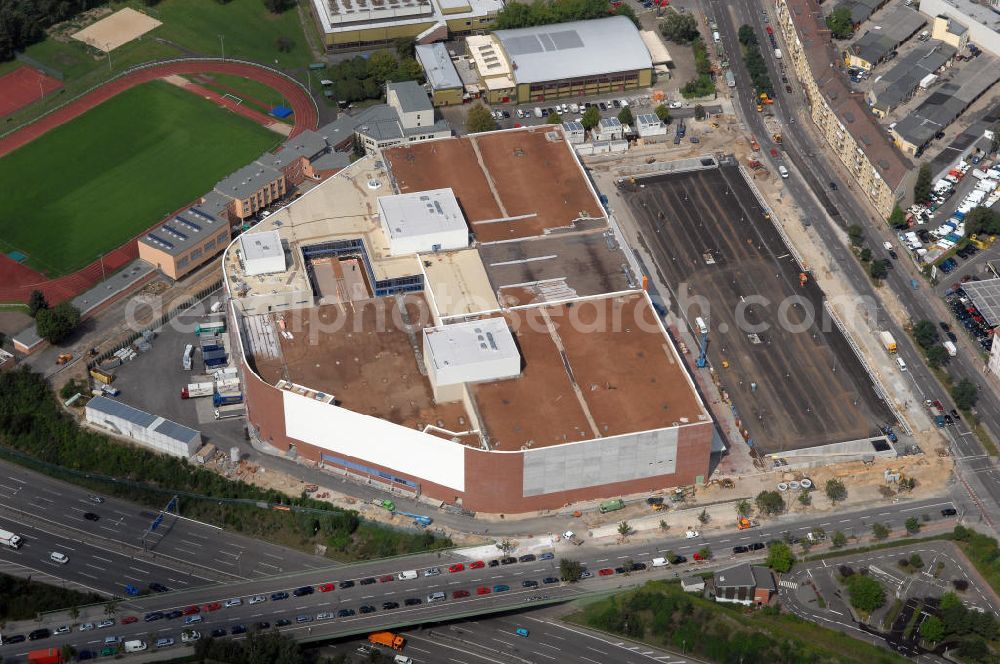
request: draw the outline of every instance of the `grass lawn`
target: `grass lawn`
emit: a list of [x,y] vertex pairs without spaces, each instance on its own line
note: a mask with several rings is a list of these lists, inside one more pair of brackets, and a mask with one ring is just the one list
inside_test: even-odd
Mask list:
[[199,75],[191,75],[185,77],[201,86],[222,94],[231,94],[241,98],[244,104],[268,115],[272,108],[278,105],[288,105],[288,101],[279,93],[268,86],[253,80],[234,75],[213,73],[204,75],[211,78],[212,82],[202,82],[203,76]]
[[0,182],[5,182],[3,213],[0,217],[0,247],[5,251],[16,249],[29,255],[29,265],[54,277],[78,269],[161,220],[166,215],[208,191],[219,180],[278,144],[282,137],[186,91],[158,81],[135,87],[0,159]]
[[[224,5],[211,0],[163,0],[154,7],[146,7],[142,0],[112,0],[111,7],[115,10],[130,6],[161,21],[162,25],[140,38],[111,51],[110,66],[105,55],[75,40],[61,41],[51,38],[29,47],[26,52],[28,56],[63,73],[66,93],[50,95],[48,104],[35,104],[11,116],[8,126],[19,124],[58,103],[104,81],[113,74],[142,63],[178,57],[202,56],[217,57],[222,54],[219,34],[223,36],[226,58],[243,59],[283,69],[304,82],[308,64],[313,60],[296,7],[276,16],[268,12],[261,0],[232,0]],[[288,37],[293,44],[288,53],[279,52],[276,41],[280,37]],[[13,65],[0,62],[0,73]],[[307,29],[315,32],[316,28],[309,21]]]

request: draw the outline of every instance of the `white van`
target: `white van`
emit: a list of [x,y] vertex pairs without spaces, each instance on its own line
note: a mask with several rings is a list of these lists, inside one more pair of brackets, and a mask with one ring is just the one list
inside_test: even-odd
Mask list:
[[534,115],[538,118],[539,118],[543,117],[542,110],[540,107],[535,107],[534,110]]
[[414,570],[401,571],[403,572],[398,573],[397,578],[400,580],[413,580],[418,578],[418,573]]
[[719,32],[715,31],[713,31],[712,36],[713,40],[716,44],[720,42],[720,36]]
[[785,179],[789,178],[789,172],[785,166],[779,164],[778,169],[779,173],[782,178]]
[[130,653],[144,651],[147,649],[147,645],[145,641],[139,640],[129,640],[124,643],[124,649],[126,653]]
[[907,371],[907,367],[905,362],[902,358],[898,357],[896,359],[897,364],[899,367],[900,371],[904,372]]
[[663,567],[669,564],[665,557],[659,557],[653,559],[651,563],[653,567]]
[[224,305],[223,301],[219,300],[212,304],[210,308],[211,313],[217,313],[222,310]]

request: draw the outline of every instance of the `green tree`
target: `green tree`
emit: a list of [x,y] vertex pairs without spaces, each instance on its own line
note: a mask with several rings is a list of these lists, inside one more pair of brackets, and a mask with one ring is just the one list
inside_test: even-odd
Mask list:
[[581,123],[586,130],[590,130],[597,126],[600,122],[601,117],[599,109],[595,106],[591,106],[584,111],[581,119]]
[[755,31],[750,25],[745,24],[740,26],[738,33],[739,42],[745,46],[758,43]]
[[660,104],[654,108],[654,112],[661,122],[669,123],[670,119],[670,112],[668,107],[664,104]]
[[891,227],[896,228],[906,225],[906,219],[905,214],[901,208],[897,205],[895,205],[888,219],[888,223]]
[[886,278],[888,274],[888,261],[883,259],[872,261],[869,267],[869,271],[872,278],[876,280],[881,280]]
[[923,639],[930,644],[935,645],[943,639],[944,635],[944,626],[941,620],[935,616],[927,616],[922,622],[920,628],[920,634]]
[[415,58],[415,39],[408,37],[402,37],[394,40],[394,49],[398,59]]
[[33,319],[41,309],[48,309],[49,305],[43,292],[38,290],[33,290],[29,296],[28,307],[28,313]]
[[626,539],[631,532],[632,528],[627,521],[623,521],[618,524],[617,531],[621,539]]
[[909,566],[915,570],[919,570],[924,567],[924,563],[921,556],[917,553],[912,553],[908,560]]
[[663,519],[662,518],[659,522],[659,527],[662,531],[666,532],[669,528],[669,524]]
[[968,212],[964,221],[967,235],[989,234],[996,234],[1000,233],[1000,213],[995,212],[988,208],[977,206]]
[[975,406],[978,399],[978,386],[969,379],[963,378],[951,388],[951,395],[958,409],[965,411],[971,410]]
[[295,43],[293,39],[287,36],[278,36],[275,41],[275,46],[278,51],[282,53],[288,53],[292,51],[295,45]]
[[39,310],[36,316],[36,330],[39,336],[53,344],[56,344],[65,339],[75,330],[80,321],[80,311],[68,301],[60,304],[51,309]]
[[846,487],[842,481],[837,479],[831,479],[826,482],[825,492],[828,498],[834,504],[846,500],[848,493]]
[[880,541],[886,539],[889,535],[891,531],[890,531],[889,527],[884,524],[880,523],[874,523],[872,526],[872,532],[875,539]]
[[764,490],[758,494],[755,501],[758,511],[763,514],[770,515],[780,514],[785,511],[786,507],[785,501],[778,491],[768,491]]
[[681,45],[688,44],[698,37],[699,33],[697,21],[693,14],[689,12],[681,13],[671,9],[665,15],[659,26],[661,34],[667,39]]
[[772,542],[768,548],[768,555],[765,564],[778,573],[787,573],[791,568],[795,560],[791,547],[787,544],[782,542]]
[[469,109],[466,121],[466,129],[468,133],[477,133],[497,130],[497,122],[490,112],[484,105],[477,103]]
[[707,509],[703,509],[699,514],[698,517],[699,522],[703,525],[707,524],[711,519],[711,517],[707,511]]
[[810,506],[812,501],[810,491],[803,491],[799,493],[797,500],[800,504],[804,506]]
[[926,202],[930,197],[932,186],[932,174],[930,164],[924,161],[920,166],[914,186],[914,198],[915,202],[922,203]]
[[699,557],[704,560],[709,560],[712,558],[713,554],[709,546],[703,546],[698,552]]
[[294,0],[264,0],[265,7],[272,13],[279,14],[285,11],[294,5]]
[[947,350],[942,345],[935,345],[925,351],[928,363],[933,368],[938,368],[943,366],[950,361],[950,356]]
[[885,604],[885,591],[882,585],[870,576],[860,574],[856,574],[846,578],[845,583],[847,587],[851,606],[863,612],[869,614]]
[[845,534],[838,530],[832,534],[831,539],[831,545],[835,548],[841,548],[845,546],[847,542],[847,538]]
[[869,263],[872,259],[872,250],[868,247],[863,247],[859,253],[859,258],[862,263]]
[[752,512],[752,506],[749,500],[744,499],[738,502],[735,507],[738,517],[744,517],[749,516]]
[[939,335],[936,327],[930,320],[920,320],[913,325],[913,337],[922,348],[926,349],[938,343],[939,339]]
[[69,662],[75,660],[77,656],[77,652],[75,648],[70,644],[65,644],[61,647],[60,651],[63,661]]
[[851,14],[849,9],[845,7],[837,7],[826,19],[826,25],[830,30],[833,37],[837,39],[848,39],[853,35],[854,27],[851,20]]
[[864,242],[864,232],[862,226],[855,224],[851,224],[847,230],[850,243],[855,246],[861,246]]
[[634,124],[634,120],[632,112],[629,107],[625,107],[620,110],[617,117],[620,122],[624,125],[630,125],[630,126]]
[[563,120],[562,116],[558,113],[550,113],[546,121],[547,124],[562,124]]
[[583,566],[579,561],[563,558],[560,561],[560,573],[562,581],[571,583],[579,581],[583,572]]

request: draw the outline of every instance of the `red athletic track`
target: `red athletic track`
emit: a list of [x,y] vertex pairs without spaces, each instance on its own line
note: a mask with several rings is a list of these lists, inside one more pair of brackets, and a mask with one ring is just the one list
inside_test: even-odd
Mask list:
[[59,89],[62,85],[61,81],[51,77],[31,67],[22,66],[0,77],[0,116],[8,115],[38,99],[43,95]]
[[[250,64],[209,60],[186,60],[153,66],[129,73],[75,100],[32,123],[0,139],[0,157],[26,144],[50,130],[65,123],[127,89],[146,82],[170,75],[184,75],[206,73],[233,74],[258,81],[280,92],[292,107],[295,123],[290,136],[319,126],[316,108],[306,91],[288,79],[265,68]],[[32,290],[41,290],[52,304],[71,298],[98,283],[102,275],[102,262],[97,261],[72,274],[50,280],[43,274],[9,259],[6,255],[0,254],[0,302],[26,302]],[[103,272],[111,273],[138,257],[136,238],[105,254],[103,260]]]

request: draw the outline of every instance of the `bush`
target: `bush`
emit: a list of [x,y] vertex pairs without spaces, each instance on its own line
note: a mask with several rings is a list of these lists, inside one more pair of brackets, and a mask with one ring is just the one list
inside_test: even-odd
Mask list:
[[885,590],[877,580],[865,575],[854,575],[845,578],[844,582],[848,590],[851,606],[859,610],[869,614],[885,604]]
[[40,337],[53,344],[57,344],[69,337],[79,324],[80,320],[80,311],[68,301],[62,303],[51,309],[39,309],[35,318],[37,331]]
[[612,6],[608,0],[537,0],[531,3],[507,3],[497,15],[495,29],[512,29],[578,20],[586,20],[615,15],[626,16],[638,26],[638,20],[631,8],[624,4],[616,8]]
[[755,500],[756,505],[760,513],[768,515],[772,515],[779,514],[785,511],[786,506],[783,498],[779,492],[773,490],[771,491],[763,491],[759,493]]
[[955,402],[958,409],[965,411],[971,410],[975,405],[978,399],[978,386],[967,378],[963,378],[956,384],[952,387],[951,392],[952,397]]
[[570,582],[570,583],[579,581],[583,572],[583,565],[578,561],[562,558],[564,559],[560,559],[560,578],[565,582]]
[[659,26],[660,32],[666,39],[678,44],[682,45],[690,43],[698,38],[699,34],[697,22],[696,18],[689,12],[683,13],[670,9]]
[[846,500],[848,494],[846,487],[843,482],[837,479],[831,479],[826,482],[825,492],[828,498],[834,504]]
[[67,589],[31,580],[0,574],[0,622],[5,622],[34,619],[41,612],[60,610],[70,606],[77,606],[101,602],[105,598],[94,593],[85,593]]
[[845,7],[837,7],[826,19],[826,24],[834,38],[841,39],[849,39],[853,34],[853,27],[850,10]]
[[495,119],[487,108],[482,103],[477,103],[470,108],[466,119],[466,130],[470,133],[476,133],[497,130],[497,124]]
[[780,542],[773,542],[768,548],[768,555],[765,564],[775,571],[781,573],[787,573],[791,568],[795,560],[792,550],[787,544]]

